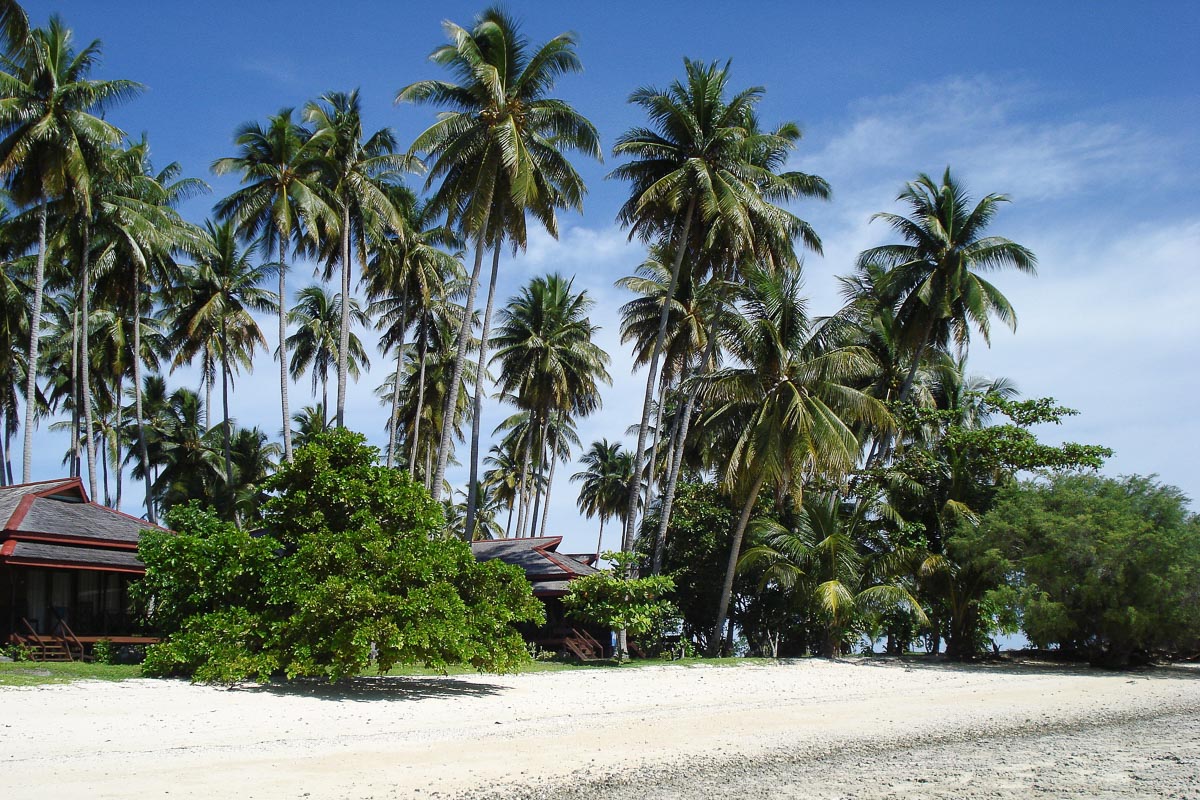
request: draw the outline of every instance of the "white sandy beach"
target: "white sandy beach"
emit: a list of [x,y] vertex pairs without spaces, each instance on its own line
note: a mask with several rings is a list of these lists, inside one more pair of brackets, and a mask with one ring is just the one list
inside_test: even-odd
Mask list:
[[805,661],[766,666],[633,668],[457,678],[362,680],[352,687],[218,688],[151,680],[0,689],[0,754],[6,798],[175,798],[602,797],[1163,797],[1200,798],[1200,671],[1184,667],[1132,673],[1109,673],[1051,666],[935,666],[879,661]]

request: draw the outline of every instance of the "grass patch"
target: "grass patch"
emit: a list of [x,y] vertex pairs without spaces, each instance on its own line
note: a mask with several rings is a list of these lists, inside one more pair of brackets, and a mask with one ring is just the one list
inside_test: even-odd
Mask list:
[[141,677],[141,665],[108,665],[80,662],[52,663],[42,662],[0,662],[0,687],[15,686],[28,686],[69,683],[80,680],[93,680],[118,681]]
[[[632,669],[656,666],[694,667],[698,666],[727,667],[750,666],[779,663],[772,658],[715,658],[693,657],[682,659],[637,659],[621,664],[607,660],[582,663],[571,661],[534,661],[517,668],[516,674],[545,673],[582,670],[613,669]],[[467,665],[455,665],[447,668],[445,672],[417,666],[397,666],[384,675],[392,677],[433,677],[445,675],[475,675],[477,671]],[[366,675],[375,675],[378,673],[366,673]]]

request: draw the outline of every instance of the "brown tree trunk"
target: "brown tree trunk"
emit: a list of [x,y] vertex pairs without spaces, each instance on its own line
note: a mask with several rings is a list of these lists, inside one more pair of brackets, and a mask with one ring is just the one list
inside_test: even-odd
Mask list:
[[[288,372],[286,336],[287,310],[286,285],[286,239],[280,234],[278,247],[279,259],[278,290],[279,311],[278,318],[279,353],[281,384],[281,406],[283,422],[284,458],[290,464],[293,460],[293,452],[288,383]],[[323,413],[328,414],[327,409],[323,409]]]
[[469,475],[465,524],[465,535],[468,542],[473,540],[474,529],[478,498],[478,476],[482,406],[490,331],[501,249],[501,242],[497,241],[494,246],[489,286],[482,325],[476,384],[473,401],[472,426]]
[[396,344],[396,364],[391,407],[389,419],[389,442],[387,450],[386,466],[390,469],[394,466],[398,435],[398,415],[401,380],[403,365],[404,341],[407,324],[408,292],[406,286],[402,292],[400,327],[399,340]]
[[647,381],[636,448],[633,455],[634,462],[622,540],[622,550],[626,552],[632,551],[637,524],[637,504],[639,497],[639,483],[644,461],[644,453],[653,397],[657,378],[659,362],[665,340],[671,306],[678,283],[679,273],[686,250],[696,203],[694,195],[689,201],[676,245],[676,251],[672,266],[672,272],[660,317],[659,326],[648,370]]
[[716,625],[714,626],[712,641],[710,645],[710,655],[716,655],[720,648],[730,602],[737,564],[745,531],[764,480],[764,473],[759,470],[749,491],[731,545],[730,554],[720,596]]
[[35,273],[29,320],[30,336],[27,365],[25,404],[24,441],[22,472],[22,483],[32,482],[33,434],[37,404],[36,383],[39,358],[39,342],[45,278],[45,259],[48,209],[46,201],[42,200],[39,205],[38,216],[38,250],[35,266]]
[[344,429],[344,414],[347,388],[350,323],[350,282],[351,271],[350,248],[350,214],[348,201],[343,197],[342,263],[341,288],[342,303],[339,336],[339,347],[337,369],[337,395],[336,426]]
[[458,337],[456,356],[450,380],[447,384],[447,395],[431,495],[434,500],[440,500],[449,456],[453,427],[453,411],[455,407],[473,325],[474,304],[478,288],[484,252],[484,237],[487,226],[483,224],[477,237],[475,258],[464,309],[464,316]]
[[94,423],[90,379],[90,344],[89,340],[90,324],[90,263],[90,223],[86,221],[82,227],[83,242],[80,273],[81,302],[82,304],[80,334],[81,393],[83,401],[85,433],[84,445],[87,459],[89,492],[92,498],[96,497],[97,484],[96,477],[96,451],[94,438]]

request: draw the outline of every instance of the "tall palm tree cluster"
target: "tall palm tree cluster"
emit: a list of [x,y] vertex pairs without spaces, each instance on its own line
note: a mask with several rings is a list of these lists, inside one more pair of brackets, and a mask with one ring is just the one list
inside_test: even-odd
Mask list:
[[[347,387],[371,366],[359,329],[375,327],[387,373],[379,388],[388,466],[407,470],[446,506],[449,528],[465,538],[544,535],[557,466],[580,448],[576,422],[599,409],[611,359],[596,343],[589,293],[558,273],[535,277],[507,300],[496,298],[501,256],[525,250],[531,222],[557,237],[559,211],[580,211],[586,188],[570,157],[601,158],[596,127],[553,92],[559,78],[581,71],[575,36],[566,33],[534,46],[506,12],[488,8],[467,27],[444,23],[445,42],[429,58],[445,75],[406,85],[395,101],[435,107],[437,119],[404,150],[391,130],[365,131],[358,91],[334,92],[236,129],[233,153],[212,163],[212,171],[241,181],[199,226],[181,218],[178,203],[209,188],[174,165],[155,169],[146,139],[133,140],[107,120],[108,112],[142,91],[133,81],[95,79],[101,44],[79,45],[60,18],[32,29],[18,4],[0,0],[4,54],[0,62],[0,257],[6,262],[0,292],[0,479],[11,483],[14,439],[24,433],[20,479],[28,482],[39,424],[69,432],[68,470],[87,479],[93,496],[119,506],[124,471],[145,483],[147,519],[171,504],[199,498],[238,522],[253,520],[262,478],[314,435],[347,423]],[[620,522],[619,549],[646,553],[645,571],[662,572],[673,506],[682,481],[719,481],[738,510],[709,644],[728,640],[731,590],[739,570],[756,569],[777,586],[807,586],[840,626],[854,601],[920,604],[887,575],[865,567],[862,536],[898,513],[862,476],[883,474],[923,431],[904,429],[897,407],[967,405],[977,396],[963,370],[972,332],[988,340],[993,319],[1015,328],[1014,309],[985,275],[1004,267],[1033,272],[1036,260],[1026,248],[986,232],[1005,196],[972,200],[947,169],[939,181],[922,174],[898,195],[906,214],[880,214],[899,241],[863,252],[844,282],[846,305],[831,317],[813,317],[802,294],[802,251],[822,252],[818,234],[792,210],[799,201],[830,198],[826,180],[788,167],[802,132],[792,121],[770,126],[759,117],[763,88],[734,89],[729,64],[684,61],[682,77],[665,87],[642,86],[629,97],[646,121],[617,137],[612,177],[630,188],[617,221],[646,246],[646,259],[618,284],[634,296],[622,309],[621,335],[646,378],[641,418],[630,430],[632,449],[604,439],[588,446],[581,459],[579,509],[600,523]],[[279,366],[280,439],[232,419],[230,396],[236,380],[272,349]],[[481,454],[483,401],[490,393],[511,410]],[[314,263],[324,280],[289,293],[290,267]],[[293,413],[288,384],[310,378],[313,403]],[[198,386],[169,388],[165,376],[190,364],[200,375]],[[782,530],[763,524],[763,509],[787,509],[798,523]],[[457,492],[445,482],[447,468],[462,456],[469,478]]]
[[[893,573],[865,568],[869,539],[904,527],[892,498],[877,492],[902,449],[928,432],[905,428],[898,410],[910,406],[947,408],[1011,388],[1004,384],[971,386],[963,373],[972,331],[988,340],[993,319],[1015,328],[1015,312],[984,274],[1007,267],[1033,273],[1036,258],[1022,246],[984,232],[1006,197],[992,194],[975,203],[947,169],[939,182],[922,174],[897,197],[909,214],[879,214],[901,241],[863,252],[844,284],[847,304],[832,317],[812,318],[802,295],[800,248],[820,253],[818,234],[785,207],[798,198],[828,199],[829,185],[816,176],[785,169],[800,132],[792,122],[768,128],[757,115],[762,88],[730,89],[728,65],[685,62],[685,77],[665,88],[639,88],[629,100],[645,111],[648,122],[621,135],[614,152],[626,160],[612,172],[632,188],[619,220],[648,245],[648,257],[635,274],[617,283],[637,295],[622,308],[622,340],[633,345],[635,363],[646,367],[646,391],[634,450],[596,441],[586,455],[579,505],[584,514],[623,522],[622,549],[644,552],[648,571],[660,573],[679,479],[718,481],[737,508],[723,581],[705,641],[716,653],[733,635],[729,606],[738,573],[757,574],[765,584],[811,594],[832,630],[825,649],[839,648],[855,602],[903,608],[915,619],[928,622],[914,586],[898,584]],[[875,563],[899,564],[898,547],[884,547],[889,558]],[[767,523],[781,518],[793,521],[782,529]],[[748,530],[755,544],[743,553]]]

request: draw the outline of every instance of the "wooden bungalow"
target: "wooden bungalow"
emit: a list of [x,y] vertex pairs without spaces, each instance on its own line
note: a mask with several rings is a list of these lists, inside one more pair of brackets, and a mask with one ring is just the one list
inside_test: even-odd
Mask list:
[[117,645],[146,644],[156,640],[139,635],[129,607],[128,585],[146,572],[136,555],[141,532],[154,527],[145,521],[90,501],[79,478],[67,478],[0,488],[0,642],[22,645],[40,660],[74,660],[87,657],[96,641],[106,639]]
[[557,552],[562,536],[488,540],[475,542],[472,546],[476,559],[482,561],[496,559],[522,568],[531,584],[533,595],[542,601],[545,607],[546,623],[541,627],[522,630],[526,640],[545,649],[571,654],[583,660],[594,660],[611,655],[610,632],[581,624],[565,616],[561,598],[568,593],[571,581],[597,572],[595,554],[566,554]]

